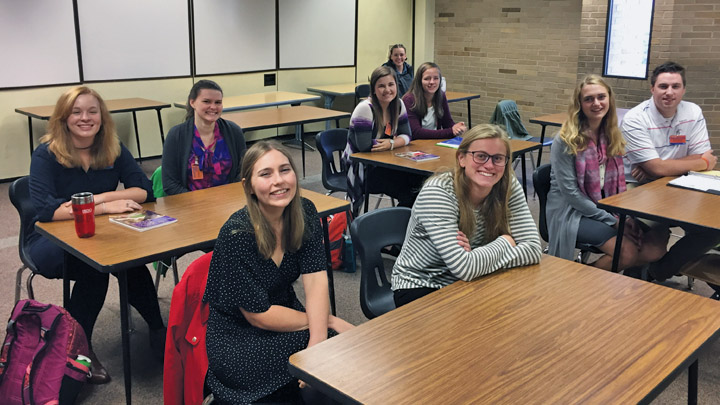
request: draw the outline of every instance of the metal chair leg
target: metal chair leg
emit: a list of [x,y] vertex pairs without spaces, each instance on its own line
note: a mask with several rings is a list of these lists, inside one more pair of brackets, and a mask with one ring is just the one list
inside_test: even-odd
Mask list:
[[22,275],[24,271],[24,270],[28,268],[28,267],[24,265],[18,269],[16,276],[15,297],[15,303],[19,302],[21,288],[22,284]]
[[174,283],[176,286],[179,282],[179,279],[177,267],[176,257],[174,255],[171,260],[172,262],[172,266],[174,279]]
[[32,285],[32,281],[36,273],[32,272],[31,272],[27,280],[26,285],[28,296],[29,299],[33,299],[34,301],[34,291]]

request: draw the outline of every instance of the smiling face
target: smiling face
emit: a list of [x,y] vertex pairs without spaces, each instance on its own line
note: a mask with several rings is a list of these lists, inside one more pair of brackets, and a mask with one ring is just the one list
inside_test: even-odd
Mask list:
[[422,84],[424,92],[426,96],[431,96],[435,94],[439,87],[440,83],[440,74],[438,68],[431,68],[422,73]]
[[407,58],[405,49],[401,47],[396,47],[391,52],[390,58],[393,62],[397,70],[401,71]]
[[282,153],[275,149],[271,149],[258,159],[253,167],[251,179],[252,194],[257,197],[258,203],[260,209],[266,217],[270,217],[282,212],[290,203],[295,196],[297,189],[297,177],[287,157]]
[[393,75],[387,75],[378,79],[374,87],[373,91],[377,98],[385,109],[389,103],[396,98],[397,94],[396,82]]
[[681,74],[677,73],[662,73],[657,76],[655,84],[651,87],[651,91],[654,102],[658,110],[665,118],[669,118],[675,115],[678,106],[685,92],[685,88]]
[[70,114],[66,120],[66,123],[74,144],[77,147],[85,147],[92,144],[96,135],[100,130],[102,123],[100,104],[97,98],[91,94],[82,94],[76,98]]
[[[492,158],[488,159],[486,163],[480,164],[476,163],[471,153],[461,153],[458,157],[458,163],[463,170],[470,183],[471,192],[470,194],[475,204],[479,204],[490,192],[493,186],[498,183],[504,174],[505,166],[499,166],[494,164]],[[490,138],[486,139],[479,139],[472,142],[468,148],[468,152],[482,152],[490,156],[497,155],[508,155],[508,151],[504,142],[498,138]]]
[[202,89],[198,92],[198,96],[194,99],[189,100],[190,105],[194,110],[194,116],[196,122],[201,120],[207,123],[214,123],[221,115],[223,107],[222,98],[223,100],[223,93],[217,90],[211,89]]
[[582,87],[580,95],[580,102],[583,113],[592,127],[593,124],[598,125],[608,112],[610,102],[609,98],[608,91],[604,86],[597,84],[587,84]]

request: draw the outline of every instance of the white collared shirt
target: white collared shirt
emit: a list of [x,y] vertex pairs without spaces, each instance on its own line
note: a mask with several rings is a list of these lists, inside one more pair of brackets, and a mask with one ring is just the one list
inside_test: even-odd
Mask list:
[[[711,148],[705,120],[700,107],[691,102],[681,101],[674,116],[670,118],[666,118],[658,111],[652,98],[632,108],[624,117],[621,126],[621,131],[627,143],[626,147],[625,174],[628,182],[637,182],[630,174],[632,166],[644,162],[658,158],[663,160],[683,158],[689,155],[701,154]],[[670,137],[674,135],[685,135],[685,144],[670,144]]]

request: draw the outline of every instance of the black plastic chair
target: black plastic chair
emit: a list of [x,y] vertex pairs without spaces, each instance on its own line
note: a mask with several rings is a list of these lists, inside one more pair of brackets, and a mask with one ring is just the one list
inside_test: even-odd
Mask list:
[[[347,171],[340,156],[347,145],[348,129],[330,129],[319,133],[315,137],[316,147],[321,156],[322,162],[322,184],[328,191],[327,195],[337,192],[347,192]],[[335,154],[337,153],[339,165],[336,167],[336,161]]]
[[[545,164],[537,168],[533,174],[533,185],[539,200],[539,233],[543,240],[547,242],[549,241],[547,224],[546,219],[546,213],[547,197],[550,190],[550,182],[551,164]],[[580,250],[576,261],[582,263],[586,263],[591,253],[599,254],[603,252],[591,245],[580,243],[576,243],[576,249]]]
[[387,246],[403,244],[411,212],[411,209],[404,207],[392,207],[375,210],[360,216],[354,220],[351,226],[351,237],[361,263],[360,303],[363,313],[368,319],[372,319],[385,313],[395,309],[393,294],[386,276],[381,249]]
[[355,89],[355,103],[356,105],[360,102],[359,101],[370,96],[370,85],[368,84],[360,84],[362,85],[357,85]]
[[11,202],[18,212],[20,219],[20,228],[18,246],[19,256],[23,264],[19,269],[16,276],[15,303],[19,301],[22,279],[22,275],[25,269],[29,269],[30,273],[26,283],[28,295],[29,299],[34,299],[34,294],[32,286],[32,278],[38,273],[37,268],[27,252],[27,247],[25,241],[26,235],[31,231],[34,224],[32,221],[35,215],[35,210],[30,198],[29,183],[29,177],[25,176],[14,181],[9,188],[9,197]]

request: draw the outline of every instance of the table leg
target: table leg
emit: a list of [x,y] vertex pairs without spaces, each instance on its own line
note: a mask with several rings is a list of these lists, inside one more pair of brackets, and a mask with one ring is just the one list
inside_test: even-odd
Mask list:
[[364,179],[364,213],[367,213],[369,208],[369,197],[370,197],[368,180],[369,166],[368,164],[365,164],[363,169],[364,173],[363,177]]
[[160,131],[161,141],[162,145],[164,145],[164,133],[162,120],[161,115],[161,111],[162,110],[158,109],[155,111],[157,112],[159,127]]
[[698,378],[698,361],[697,359],[688,367],[688,404],[693,405],[697,404]]
[[[324,108],[327,109],[331,109],[335,96],[329,94],[325,94],[324,103]],[[331,127],[330,120],[326,120],[326,130],[329,130]]]
[[472,127],[471,124],[471,100],[469,99],[467,100],[468,114],[468,124],[467,128],[469,129]]
[[537,163],[536,167],[540,167],[541,163],[541,158],[543,149],[545,134],[546,128],[546,124],[542,124],[542,127],[540,141],[540,147],[538,150],[538,156]]
[[613,257],[612,266],[612,272],[618,273],[619,262],[623,237],[626,218],[626,214],[619,214],[618,225],[618,229],[615,246]]
[[129,320],[128,322],[129,314],[127,288],[127,271],[121,271],[117,273],[119,289],[120,299],[121,325],[122,347],[124,375],[125,389],[126,403],[131,405],[131,371],[130,348],[129,346],[130,338],[128,330]]
[[29,138],[30,152],[31,156],[34,150],[33,127],[32,129],[32,117],[28,116],[28,120]]
[[331,311],[332,315],[336,315],[336,307],[334,285],[334,276],[332,266],[332,261],[330,245],[331,242],[329,236],[329,226],[328,222],[327,217],[323,217],[322,220],[323,233],[326,257],[327,265],[327,272],[329,292],[330,303]]
[[137,112],[133,111],[132,114],[135,133],[136,141],[137,142],[138,160],[142,160],[139,135],[137,122],[136,113]]
[[71,254],[64,250],[63,261],[63,307],[67,309],[69,304],[70,298],[70,280],[68,274],[70,255]]
[[305,161],[305,143],[303,137],[304,129],[302,124],[301,124],[296,127],[296,138],[298,133],[299,133],[300,144],[301,154],[302,165],[303,179],[305,176],[305,168],[306,170]]
[[522,185],[523,191],[525,195],[526,201],[527,199],[527,195],[526,174],[526,167],[525,154],[523,153],[524,154],[520,154],[521,163],[522,177]]

